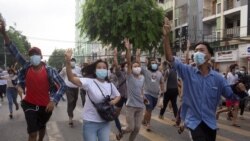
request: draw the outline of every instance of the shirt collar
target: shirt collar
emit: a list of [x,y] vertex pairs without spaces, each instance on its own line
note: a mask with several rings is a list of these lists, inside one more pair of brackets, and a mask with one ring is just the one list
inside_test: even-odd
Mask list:
[[[212,75],[213,75],[215,74],[215,70],[214,72],[213,70],[210,66],[209,68],[209,72],[207,76]],[[199,67],[195,67],[195,73],[197,73],[201,74],[199,69],[197,68]]]

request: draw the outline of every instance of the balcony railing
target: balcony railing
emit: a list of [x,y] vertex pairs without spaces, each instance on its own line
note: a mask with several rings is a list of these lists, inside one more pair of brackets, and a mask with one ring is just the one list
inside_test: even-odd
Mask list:
[[225,28],[224,37],[228,38],[239,37],[240,35],[240,27],[235,27],[226,29]]

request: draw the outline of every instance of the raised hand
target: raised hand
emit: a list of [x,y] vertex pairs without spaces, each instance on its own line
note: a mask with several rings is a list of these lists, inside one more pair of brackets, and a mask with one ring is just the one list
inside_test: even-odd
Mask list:
[[1,16],[0,14],[0,33],[3,34],[5,33],[5,24],[4,20]]
[[117,54],[117,48],[114,48],[114,50],[113,55],[116,56],[117,56],[118,52]]
[[169,19],[166,17],[164,19],[163,32],[163,34],[164,36],[169,34],[171,30],[171,27]]
[[187,40],[187,48],[189,49],[191,46],[190,40]]
[[140,56],[141,52],[141,49],[137,49],[136,52],[136,56]]
[[125,38],[124,41],[124,45],[127,50],[131,49],[130,43],[128,38]]
[[69,50],[68,48],[65,52],[65,61],[69,61],[70,62],[73,52],[71,48]]

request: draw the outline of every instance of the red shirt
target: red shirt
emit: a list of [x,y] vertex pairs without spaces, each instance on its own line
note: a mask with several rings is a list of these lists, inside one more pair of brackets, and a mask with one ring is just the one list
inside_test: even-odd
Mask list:
[[49,95],[49,85],[47,73],[45,66],[42,66],[40,70],[36,71],[31,67],[28,70],[26,76],[26,95],[24,99],[26,101],[32,104],[40,106],[47,106],[50,100]]

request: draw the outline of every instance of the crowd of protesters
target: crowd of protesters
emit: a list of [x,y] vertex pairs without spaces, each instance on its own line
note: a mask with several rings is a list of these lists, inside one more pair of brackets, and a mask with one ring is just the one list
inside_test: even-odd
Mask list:
[[[222,112],[227,112],[228,120],[232,120],[232,126],[237,127],[241,126],[237,123],[238,117],[238,109],[240,109],[240,118],[244,119],[244,110],[249,96],[247,92],[250,86],[250,80],[247,72],[246,67],[233,64],[228,68],[228,72],[223,76],[214,69],[211,63],[211,58],[214,54],[213,50],[207,42],[200,42],[194,45],[195,52],[189,59],[189,53],[190,43],[187,45],[186,60],[182,61],[178,58],[173,56],[170,46],[169,40],[171,28],[168,19],[165,18],[163,30],[163,47],[165,51],[165,57],[166,61],[159,62],[154,58],[147,59],[146,65],[142,65],[140,58],[141,53],[139,49],[136,52],[136,56],[132,58],[131,51],[131,44],[128,38],[124,38],[124,50],[126,50],[126,57],[124,62],[118,62],[117,57],[117,49],[114,49],[114,60],[111,68],[105,60],[99,60],[89,64],[85,64],[83,68],[79,68],[76,64],[76,60],[73,57],[72,50],[68,49],[65,53],[65,67],[59,72],[42,61],[42,53],[40,49],[36,47],[30,48],[28,52],[29,60],[26,60],[20,53],[15,45],[11,41],[6,33],[4,22],[0,20],[0,32],[4,39],[5,45],[12,55],[21,66],[21,69],[17,70],[15,64],[6,71],[1,70],[0,83],[0,97],[2,102],[6,94],[9,107],[9,117],[13,119],[13,102],[16,110],[20,109],[17,100],[18,93],[20,94],[22,107],[27,125],[28,139],[30,141],[43,140],[46,130],[46,124],[50,118],[54,108],[66,92],[67,100],[67,112],[69,119],[69,126],[73,128],[73,124],[74,111],[79,94],[81,95],[83,108],[83,137],[84,141],[92,141],[96,140],[109,141],[110,129],[110,122],[103,119],[99,114],[94,104],[100,102],[108,95],[111,99],[110,104],[115,106],[117,116],[114,120],[118,131],[116,135],[117,140],[120,140],[125,134],[129,134],[129,141],[134,141],[141,129],[141,125],[145,125],[147,131],[151,132],[151,118],[152,112],[159,103],[161,108],[159,114],[159,118],[164,120],[164,114],[169,102],[171,103],[176,124],[181,129],[180,133],[183,131],[184,127],[189,129],[192,141],[215,141],[217,132],[217,120]],[[124,106],[126,114],[126,124],[122,128],[119,118],[119,114]],[[223,103],[221,96],[226,98],[225,104],[226,108],[218,109],[218,106]],[[182,100],[179,109],[176,103],[179,95]],[[22,94],[25,94],[24,99]]]

